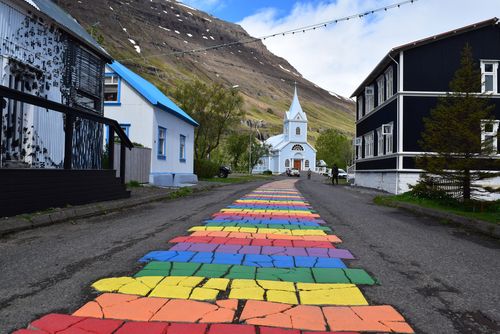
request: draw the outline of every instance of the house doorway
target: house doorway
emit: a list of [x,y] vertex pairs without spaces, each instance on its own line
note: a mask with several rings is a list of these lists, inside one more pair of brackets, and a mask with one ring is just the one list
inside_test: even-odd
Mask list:
[[294,162],[294,168],[300,170],[301,170],[301,161],[303,160],[299,160],[295,159]]

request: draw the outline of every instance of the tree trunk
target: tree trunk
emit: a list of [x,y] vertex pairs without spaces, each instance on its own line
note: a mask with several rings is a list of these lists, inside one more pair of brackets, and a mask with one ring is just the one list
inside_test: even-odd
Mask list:
[[463,197],[466,201],[471,199],[471,185],[470,170],[466,169],[465,171],[464,169],[463,188]]

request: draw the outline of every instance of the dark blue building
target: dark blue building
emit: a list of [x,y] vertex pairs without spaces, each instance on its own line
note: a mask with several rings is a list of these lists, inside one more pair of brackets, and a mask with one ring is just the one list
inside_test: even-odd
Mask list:
[[467,43],[471,46],[474,58],[481,70],[482,78],[482,93],[489,95],[492,104],[496,105],[495,114],[496,121],[490,126],[483,128],[482,138],[493,138],[493,144],[497,154],[494,158],[500,158],[498,154],[498,141],[500,110],[500,81],[499,74],[500,52],[500,26],[497,18],[488,20],[394,48],[385,56],[351,96],[357,98],[356,127],[356,185],[380,189],[393,193],[401,193],[409,190],[408,184],[415,184],[421,171],[415,167],[415,157],[424,153],[419,144],[424,127],[423,120],[437,104],[438,97],[445,96],[449,89],[449,84],[460,65],[461,52]]

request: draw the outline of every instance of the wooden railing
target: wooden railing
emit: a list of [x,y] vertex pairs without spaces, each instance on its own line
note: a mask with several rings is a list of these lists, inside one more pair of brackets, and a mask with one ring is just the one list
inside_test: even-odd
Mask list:
[[[132,149],[133,145],[117,121],[112,119],[107,118],[87,110],[68,106],[39,97],[22,92],[0,85],[0,110],[4,110],[8,102],[4,99],[9,99],[39,107],[48,110],[52,110],[61,113],[65,115],[64,164],[64,169],[72,169],[73,135],[73,126],[76,118],[85,119],[109,126],[108,146],[109,148],[109,169],[113,169],[114,163],[114,138],[116,133],[119,138],[121,143],[120,148],[120,178],[122,183],[125,183],[126,148]],[[0,129],[2,129],[3,117],[0,117]],[[2,140],[2,131],[0,131],[0,144]],[[34,109],[40,111],[41,109],[36,108]]]

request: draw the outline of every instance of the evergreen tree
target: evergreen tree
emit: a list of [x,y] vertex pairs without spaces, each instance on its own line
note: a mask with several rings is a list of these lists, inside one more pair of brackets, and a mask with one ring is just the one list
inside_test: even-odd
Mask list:
[[481,141],[481,128],[493,119],[494,106],[490,105],[487,96],[481,93],[481,73],[473,58],[471,47],[467,44],[462,51],[460,68],[456,71],[454,77],[450,83],[450,93],[439,99],[436,107],[431,111],[430,116],[424,119],[424,129],[420,143],[425,152],[433,152],[417,158],[417,166],[425,170],[427,176],[432,175],[439,176],[445,180],[459,185],[463,198],[468,201],[471,197],[472,184],[476,181],[499,175],[498,173],[485,173],[484,170],[492,169],[497,164],[497,171],[499,159],[493,159],[489,155],[493,153],[491,143]]

